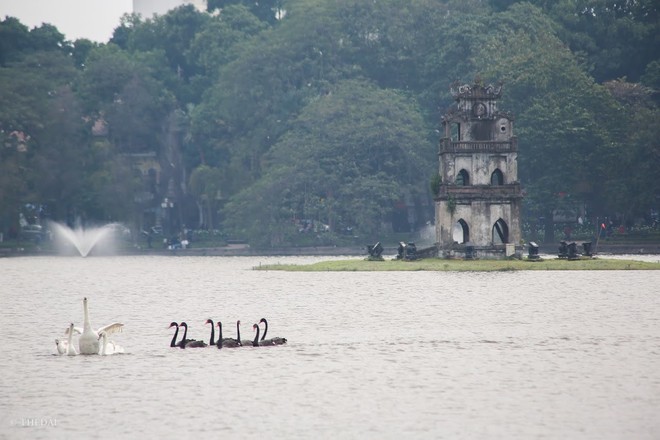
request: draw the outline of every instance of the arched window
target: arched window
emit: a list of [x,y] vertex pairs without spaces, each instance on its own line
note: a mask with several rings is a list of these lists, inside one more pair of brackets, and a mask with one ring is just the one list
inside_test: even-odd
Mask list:
[[496,186],[504,185],[504,177],[502,172],[498,169],[497,169],[492,173],[491,178],[491,185]]
[[469,181],[469,176],[468,172],[464,169],[461,169],[456,178],[456,184],[460,186],[466,186],[470,184]]
[[454,241],[460,244],[467,243],[469,240],[469,228],[467,224],[463,219],[460,219],[454,224],[452,232],[452,237]]
[[509,232],[508,227],[505,221],[500,218],[494,223],[492,230],[492,240],[493,244],[504,244],[509,242]]
[[461,127],[459,123],[452,123],[450,127],[450,135],[451,141],[455,141],[454,142],[462,140],[461,137]]

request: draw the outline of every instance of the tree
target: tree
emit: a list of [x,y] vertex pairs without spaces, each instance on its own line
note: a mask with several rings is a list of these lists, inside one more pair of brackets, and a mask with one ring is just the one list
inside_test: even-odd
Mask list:
[[217,212],[222,191],[223,181],[223,174],[219,169],[210,167],[206,165],[201,165],[194,170],[190,177],[189,185],[191,194],[198,200],[200,225],[209,230],[216,229],[216,224]]
[[330,230],[336,232],[350,226],[364,236],[373,237],[385,231],[383,224],[388,222],[394,203],[409,191],[417,196],[433,166],[433,147],[419,134],[424,132],[420,111],[413,101],[393,91],[381,90],[367,81],[350,80],[337,84],[330,93],[307,105],[290,130],[267,156],[265,176],[231,200],[227,207],[228,226],[236,233],[255,239],[255,245],[277,245],[296,240],[294,219],[312,219],[329,226]]
[[99,46],[99,44],[90,40],[86,39],[78,39],[73,43],[72,56],[74,60],[76,67],[80,69],[84,68],[87,60],[87,58],[91,51]]
[[524,2],[519,0],[491,0],[490,3],[497,9],[501,11],[508,7],[516,7],[527,2],[541,8],[549,18],[553,20],[558,37],[588,66],[597,82],[601,82],[626,76],[635,81],[639,80],[648,64],[659,58],[660,36],[660,9],[657,1],[649,0],[620,1],[614,0],[528,0]]
[[261,20],[270,24],[276,23],[283,13],[283,3],[287,0],[263,0],[259,1],[245,0],[209,0],[207,6],[208,11],[221,10],[223,13],[226,8],[229,8],[234,5],[242,5],[250,9],[250,12]]
[[120,27],[115,32],[112,41],[117,41],[123,49],[139,57],[146,53],[160,53],[164,56],[160,68],[151,72],[153,76],[168,87],[181,104],[196,102],[201,91],[195,84],[191,84],[190,80],[202,73],[200,69],[187,54],[195,37],[211,18],[208,14],[198,12],[193,5],[188,4],[174,9],[163,15],[142,21],[136,16],[127,16]]
[[30,39],[29,29],[16,18],[12,17],[6,17],[4,21],[0,21],[0,66],[5,66],[9,62],[18,60],[27,52],[32,49],[32,45]]
[[200,73],[207,77],[211,81],[215,79],[220,68],[239,56],[235,49],[237,45],[254,37],[268,27],[256,17],[244,6],[228,6],[222,10],[222,13],[209,19],[196,34],[185,53],[189,64],[196,65]]
[[554,241],[553,212],[562,207],[563,198],[559,194],[570,194],[585,201],[592,201],[594,186],[585,183],[603,179],[602,150],[610,145],[616,121],[616,105],[598,85],[582,69],[574,56],[556,36],[553,23],[538,8],[524,4],[517,4],[490,18],[492,32],[477,58],[485,75],[502,80],[507,87],[501,106],[516,113],[520,148],[519,159],[519,176],[528,194],[525,203],[529,213],[535,218],[545,218],[545,241]]
[[[71,205],[81,185],[76,149],[80,148],[83,120],[70,87],[78,74],[69,57],[60,51],[40,51],[0,69],[0,101],[12,104],[0,107],[0,129],[9,149],[5,150],[7,179],[3,183],[9,186],[2,190],[10,197],[0,201],[0,207],[13,215],[17,214],[19,206],[28,203],[38,204],[52,203],[57,200],[66,205]],[[5,226],[12,223],[12,219],[6,219]],[[64,214],[60,210],[55,215]]]
[[660,148],[658,143],[660,129],[655,122],[660,116],[660,112],[652,98],[653,90],[638,83],[630,83],[623,79],[607,82],[603,85],[620,106],[618,114],[622,128],[612,148],[602,149],[604,173],[607,178],[602,180],[599,203],[603,208],[603,214],[617,213],[623,222],[631,224],[637,219],[648,217],[650,208],[657,206],[660,193],[660,183],[656,177],[660,171]]
[[115,147],[106,139],[101,138],[91,142],[88,155],[90,162],[94,164],[93,168],[89,170],[86,176],[85,211],[90,217],[107,221],[118,221],[129,222],[135,232],[142,225],[140,200],[136,197],[141,191],[151,192],[152,188],[146,188],[138,171],[133,168],[127,157],[118,153]]
[[140,56],[130,56],[113,45],[109,45],[92,50],[88,58],[78,89],[86,111],[95,118],[103,118],[109,127],[109,136],[112,142],[116,144],[119,152],[127,153],[132,152],[159,151],[161,143],[159,136],[163,133],[165,118],[175,109],[175,99],[168,91],[154,76],[155,67],[162,58],[156,53],[151,53]]

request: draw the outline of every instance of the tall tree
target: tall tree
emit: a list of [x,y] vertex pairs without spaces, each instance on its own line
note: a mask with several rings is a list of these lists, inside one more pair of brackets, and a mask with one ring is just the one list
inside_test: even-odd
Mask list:
[[222,173],[219,169],[210,167],[206,165],[201,165],[194,170],[190,177],[189,183],[191,194],[195,196],[198,201],[198,205],[200,212],[200,225],[208,230],[212,230],[216,228],[217,222],[219,203],[222,197],[222,190],[224,178]]
[[578,56],[589,66],[596,81],[601,82],[625,76],[637,82],[648,64],[660,58],[660,5],[655,0],[631,0],[627,1],[611,0],[515,0],[490,0],[491,5],[500,10],[527,2],[542,8],[550,19],[554,20],[558,37]]
[[287,0],[263,0],[259,1],[245,0],[208,0],[207,5],[208,11],[214,11],[218,10],[222,11],[234,5],[242,5],[249,8],[252,14],[253,14],[261,20],[267,23],[274,24],[283,15],[284,9],[284,4]]
[[7,17],[0,22],[0,66],[5,66],[8,62],[18,60],[27,52],[32,50],[32,46],[29,29],[15,17]]
[[228,224],[235,231],[255,239],[255,245],[279,245],[285,240],[296,240],[294,219],[314,219],[336,231],[350,226],[365,236],[372,238],[383,232],[395,202],[410,192],[418,196],[434,166],[432,160],[434,148],[421,134],[425,131],[419,109],[413,101],[393,91],[381,90],[366,81],[350,80],[337,84],[328,94],[309,104],[293,124],[292,128],[268,155],[266,175],[234,199],[227,208]]
[[152,72],[177,98],[182,105],[191,102],[196,102],[201,91],[195,84],[190,84],[191,79],[202,73],[200,67],[193,63],[194,59],[186,56],[196,36],[211,18],[208,14],[199,12],[191,5],[185,5],[176,8],[163,15],[142,21],[136,16],[125,16],[121,26],[115,30],[112,41],[116,41],[121,47],[134,54],[157,52],[163,53],[165,62],[162,67],[166,67],[168,73],[162,70]]
[[[68,209],[81,203],[79,190],[85,186],[82,175],[84,159],[84,121],[71,87],[78,74],[70,58],[60,51],[35,51],[27,57],[1,70],[0,75],[5,76],[0,91],[4,102],[13,102],[11,107],[3,106],[0,115],[0,125],[3,133],[7,133],[13,149],[17,148],[17,153],[11,153],[10,162],[15,166],[21,166],[21,161],[16,162],[19,156],[23,158],[22,169],[8,171],[10,176],[20,177],[24,182],[13,184],[18,193],[23,195],[22,203],[49,204],[54,215],[60,218],[65,217]],[[16,207],[6,207],[15,213]],[[17,203],[15,198],[11,203]]]
[[513,110],[517,116],[517,133],[520,140],[519,176],[528,193],[526,204],[531,216],[545,218],[545,241],[553,241],[553,213],[562,207],[565,199],[559,195],[570,194],[589,202],[596,188],[584,183],[603,178],[600,151],[611,144],[613,127],[608,126],[616,122],[616,105],[580,66],[576,58],[562,43],[556,35],[554,25],[539,9],[528,4],[517,4],[490,18],[492,31],[489,41],[482,47],[479,58],[483,70],[488,76],[503,80],[507,87],[502,107]]
[[660,117],[660,110],[652,98],[653,90],[638,83],[631,83],[622,79],[608,82],[603,85],[619,105],[617,115],[621,129],[611,148],[602,148],[603,164],[603,177],[596,184],[600,186],[598,200],[603,215],[616,213],[622,221],[631,224],[637,219],[649,218],[650,208],[657,206],[660,199],[660,183],[656,177],[660,171],[660,128],[656,122]]

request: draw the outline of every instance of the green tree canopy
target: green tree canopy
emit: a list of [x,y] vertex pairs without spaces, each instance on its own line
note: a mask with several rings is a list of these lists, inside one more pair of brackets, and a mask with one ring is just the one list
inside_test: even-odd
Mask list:
[[434,148],[423,136],[424,126],[419,109],[414,102],[397,92],[379,89],[367,81],[350,80],[340,83],[327,94],[310,103],[292,125],[292,129],[276,144],[267,156],[267,171],[264,177],[237,196],[227,209],[229,217],[228,222],[236,231],[252,238],[260,244],[280,244],[283,240],[292,240],[296,230],[294,219],[317,219],[334,231],[349,227],[371,237],[381,232],[395,201],[410,193],[420,196],[419,191],[427,189],[420,185],[420,180],[425,182],[434,166],[432,160]]

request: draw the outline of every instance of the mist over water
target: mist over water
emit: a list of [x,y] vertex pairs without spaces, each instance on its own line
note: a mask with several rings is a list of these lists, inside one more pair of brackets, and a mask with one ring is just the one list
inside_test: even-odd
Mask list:
[[[0,338],[4,345],[0,363],[0,438],[197,438],[208,435],[218,438],[281,438],[476,439],[491,438],[656,439],[660,430],[660,308],[658,271],[625,271],[458,273],[445,272],[311,273],[253,271],[255,265],[274,263],[308,263],[329,257],[227,257],[103,256],[95,258],[63,257],[0,258]],[[240,318],[242,338],[252,337],[252,325],[265,316],[269,322],[269,336],[287,337],[287,346],[231,349],[172,349],[169,345],[173,332],[167,328],[171,321],[187,321],[190,337],[209,340],[210,330],[205,319],[222,320],[225,336],[235,336],[235,322]],[[93,328],[117,321],[125,324],[124,332],[111,336],[127,353],[110,356],[56,356],[54,339],[61,336],[69,321],[82,326],[82,298],[87,295]]]

